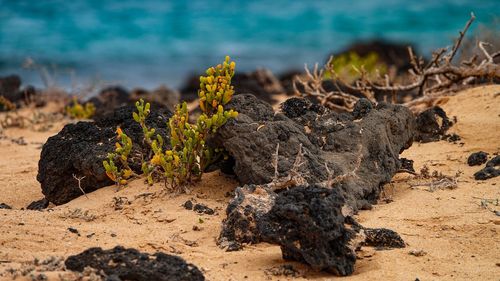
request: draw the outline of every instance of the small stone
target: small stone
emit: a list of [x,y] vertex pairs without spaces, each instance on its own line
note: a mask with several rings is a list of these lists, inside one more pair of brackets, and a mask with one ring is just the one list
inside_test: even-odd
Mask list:
[[28,205],[26,209],[31,210],[40,210],[45,209],[49,206],[49,202],[46,198],[42,198],[42,199],[35,201],[34,201]]
[[421,249],[413,249],[409,251],[409,254],[417,257],[425,256],[428,253]]
[[359,119],[364,117],[373,109],[373,105],[369,100],[365,98],[361,98],[355,103],[354,108],[352,113],[355,119]]
[[473,153],[468,157],[467,162],[467,163],[470,167],[471,166],[481,165],[487,162],[488,157],[488,153],[481,151]]
[[101,248],[90,248],[79,254],[68,257],[65,261],[66,268],[73,271],[83,272],[87,266],[96,269],[97,273],[108,280],[110,276],[117,276],[118,280],[134,280],[139,281],[156,280],[160,281],[173,280],[185,280],[200,281],[205,280],[202,272],[194,265],[188,263],[182,258],[160,252],[153,254],[144,253],[132,248],[126,248],[119,246],[109,250],[104,250]]
[[13,208],[8,205],[4,203],[0,203],[0,209],[11,209]]
[[77,234],[79,237],[80,235],[79,231],[75,228],[69,227],[70,228],[66,229],[72,233]]
[[183,205],[184,208],[188,210],[192,210],[193,209],[193,205],[192,201],[188,200],[189,201],[186,201]]
[[202,214],[213,215],[215,213],[214,210],[203,204],[195,204],[193,208],[193,210],[197,212],[198,213]]

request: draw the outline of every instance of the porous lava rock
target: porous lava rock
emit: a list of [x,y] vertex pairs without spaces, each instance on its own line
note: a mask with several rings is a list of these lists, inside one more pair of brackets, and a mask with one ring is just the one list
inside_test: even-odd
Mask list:
[[353,208],[357,209],[368,200],[373,202],[377,198],[383,183],[389,182],[394,174],[401,166],[398,155],[412,144],[415,125],[415,118],[407,108],[402,106],[380,103],[372,108],[361,101],[355,107],[360,109],[354,118],[352,113],[337,113],[303,99],[291,98],[282,105],[282,112],[274,112],[272,106],[250,94],[239,94],[226,107],[240,112],[236,120],[232,120],[219,130],[214,141],[224,147],[234,159],[235,164],[233,169],[241,184],[263,184],[271,182],[275,176],[275,155],[278,147],[277,169],[279,177],[285,177],[292,168],[298,153],[302,148],[304,164],[300,166],[300,173],[309,184],[319,183],[328,179],[329,175],[337,176],[351,174],[338,185],[342,195]]
[[87,101],[95,105],[96,109],[94,115],[95,117],[99,118],[114,111],[115,109],[131,104],[129,91],[122,87],[118,86],[111,86],[105,88],[100,91],[98,95],[91,98]]
[[500,167],[499,169],[500,163],[500,155],[497,155],[486,163],[485,167],[474,174],[474,178],[477,180],[485,180],[499,176],[500,176]]
[[344,217],[341,211],[344,202],[337,189],[330,189],[314,186],[306,187],[296,187],[279,193],[272,208],[258,224],[260,233],[263,241],[280,245],[283,258],[287,260],[293,260],[306,263],[316,270],[324,270],[341,276],[353,274],[356,257],[354,250],[350,243],[355,233],[344,226]]
[[347,215],[345,202],[339,190],[335,188],[326,188],[320,185],[311,185],[299,186],[284,190],[273,191],[270,185],[248,185],[237,188],[235,197],[230,203],[227,209],[227,217],[223,222],[222,230],[218,241],[219,245],[229,251],[241,249],[243,244],[266,242],[280,245],[284,259],[293,260],[303,262],[318,270],[324,270],[339,275],[348,275],[353,273],[356,257],[355,251],[363,245],[378,247],[393,248],[405,247],[403,240],[396,232],[383,228],[379,229],[365,228],[357,223],[353,218]]
[[[34,102],[35,106],[40,106],[45,104],[45,102],[35,98],[38,93],[33,86],[28,86],[21,88],[22,83],[21,78],[17,75],[14,74],[6,76],[0,77],[0,96],[2,96],[14,104],[19,107],[27,103]],[[0,106],[0,110],[2,110],[1,104]]]
[[444,138],[448,129],[454,124],[448,117],[445,111],[439,106],[435,106],[424,111],[417,116],[416,121],[416,128],[415,141],[425,143],[429,142],[438,141]]
[[[219,245],[227,250],[237,250],[247,243],[269,242],[280,245],[284,258],[307,263],[316,269],[328,271],[340,275],[350,275],[353,271],[356,258],[355,249],[362,245],[385,247],[404,247],[404,242],[398,234],[388,229],[371,229],[360,226],[348,214],[374,202],[381,191],[381,185],[389,181],[404,162],[399,159],[399,154],[411,145],[414,137],[415,117],[406,107],[382,103],[375,105],[366,100],[361,100],[356,104],[354,113],[336,113],[305,99],[292,98],[283,103],[280,112],[274,112],[270,105],[249,94],[239,94],[226,106],[239,112],[237,119],[229,121],[217,134],[214,141],[226,149],[235,161],[234,172],[244,186],[236,188],[234,199],[229,204],[218,241]],[[279,184],[284,180],[299,176],[301,183],[289,185],[284,188]]]
[[404,170],[415,173],[414,165],[414,161],[410,159],[404,158],[400,158],[401,165],[401,169]]
[[35,201],[31,202],[26,208],[26,209],[31,210],[41,210],[46,209],[49,205],[50,202],[49,201],[47,198],[42,198],[42,199]]
[[251,93],[260,99],[273,104],[277,102],[276,97],[277,95],[285,93],[285,90],[280,82],[269,69],[258,69],[254,71],[247,73],[239,73],[235,74],[232,80],[236,93]]
[[12,207],[4,203],[0,203],[0,209],[12,209]]
[[226,210],[226,214],[218,241],[219,246],[229,251],[241,250],[243,244],[255,244],[261,242],[262,240],[257,223],[263,221],[263,217],[269,212],[275,203],[277,194],[268,187],[261,185],[244,185],[246,186],[236,188],[234,197],[230,202]]
[[487,162],[488,158],[488,153],[481,151],[473,153],[468,157],[467,162],[467,163],[470,167],[471,166],[481,165]]
[[6,98],[12,101],[15,97],[14,95],[17,93],[21,85],[21,80],[19,76],[17,75],[10,75],[6,76],[0,77],[0,95],[2,95]]
[[[57,135],[50,137],[43,147],[40,158],[37,179],[41,184],[42,192],[49,201],[57,205],[63,204],[83,194],[78,186],[78,182],[74,177],[81,178],[81,188],[87,193],[108,185],[114,184],[106,175],[102,162],[107,158],[107,154],[114,151],[116,139],[116,128],[120,127],[133,141],[133,148],[129,160],[129,164],[134,171],[140,173],[141,169],[140,165],[142,157],[149,152],[149,147],[143,143],[143,134],[140,125],[133,120],[132,113],[136,110],[134,106],[124,106],[111,113],[99,118],[94,122],[81,122],[66,125]],[[165,139],[165,143],[169,143],[169,134],[167,122],[172,114],[166,109],[152,107],[151,113],[146,120],[147,125],[154,129]]]
[[[272,103],[277,103],[276,96],[285,93],[285,91],[279,79],[275,77],[271,71],[266,69],[258,69],[254,71],[245,73],[236,73],[232,79],[232,84],[234,87],[235,95],[239,95],[241,93],[251,93],[260,99]],[[198,75],[193,74],[189,76],[184,84],[180,89],[182,100],[192,101],[198,98],[198,91],[200,83]]]
[[372,102],[365,98],[361,98],[358,102],[355,103],[352,114],[355,119],[360,119],[364,117],[373,109],[373,105]]
[[198,212],[196,213],[203,214],[212,215],[216,212],[213,209],[203,204],[198,203],[193,206],[193,211]]
[[141,89],[134,89],[131,93],[130,98],[132,102],[138,101],[138,100],[142,99],[149,103],[164,107],[172,111],[175,110],[175,106],[180,103],[180,93],[177,91],[169,88],[164,85],[150,91],[145,90]]
[[369,228],[364,228],[363,230],[365,237],[365,241],[364,239],[363,245],[381,248],[402,248],[406,247],[405,243],[398,233],[392,230],[385,228],[375,228],[377,229]]
[[97,270],[100,275],[108,280],[150,281],[148,280],[169,281],[201,281],[205,279],[201,271],[195,265],[188,263],[180,257],[159,252],[152,255],[140,252],[135,249],[118,246],[109,250],[104,250],[101,248],[90,248],[79,254],[68,257],[65,261],[66,268],[73,271],[83,272],[86,266]]
[[96,108],[93,118],[97,119],[113,112],[118,108],[129,105],[134,105],[136,101],[142,99],[146,102],[148,102],[158,108],[166,108],[170,110],[173,110],[175,106],[179,101],[180,94],[176,91],[172,90],[165,86],[161,86],[151,91],[140,89],[135,89],[131,92],[124,88],[119,86],[111,86],[101,90],[98,95],[88,100],[88,102],[93,103]]

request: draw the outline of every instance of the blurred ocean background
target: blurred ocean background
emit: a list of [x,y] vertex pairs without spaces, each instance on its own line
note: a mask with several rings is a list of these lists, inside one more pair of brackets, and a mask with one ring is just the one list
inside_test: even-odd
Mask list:
[[21,75],[24,84],[43,85],[38,73],[22,68],[23,62],[30,57],[37,63],[45,66],[54,73],[58,84],[67,87],[73,82],[119,84],[129,87],[153,88],[163,83],[174,88],[180,86],[188,74],[201,71],[207,67],[223,60],[226,53],[236,60],[238,71],[252,70],[258,67],[265,67],[277,72],[293,69],[302,69],[305,63],[324,62],[329,53],[339,50],[352,42],[364,39],[379,38],[414,44],[420,53],[428,55],[432,49],[450,45],[469,17],[471,11],[478,17],[471,30],[482,24],[498,30],[498,18],[500,11],[500,0],[421,0],[417,1],[389,0],[352,1],[346,0],[314,1],[310,0],[294,1],[272,0],[239,1],[233,0],[172,0],[168,1],[126,0],[71,0],[24,1],[20,0],[0,0],[0,76],[16,73]]

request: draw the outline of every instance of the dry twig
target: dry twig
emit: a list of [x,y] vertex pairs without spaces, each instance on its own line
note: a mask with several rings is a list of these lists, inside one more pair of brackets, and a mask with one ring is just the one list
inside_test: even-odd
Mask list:
[[[490,44],[479,41],[478,46],[486,58],[477,64],[477,56],[453,65],[453,60],[461,46],[464,36],[475,19],[472,13],[463,30],[459,32],[459,36],[450,52],[447,48],[439,49],[434,52],[429,63],[424,66],[423,58],[417,58],[412,49],[408,48],[410,60],[412,67],[409,71],[411,82],[404,84],[392,83],[387,76],[377,81],[371,81],[363,68],[356,70],[361,74],[361,78],[351,85],[340,80],[333,67],[331,58],[323,69],[319,70],[316,64],[312,72],[306,67],[306,74],[302,77],[295,77],[293,85],[296,94],[316,99],[319,103],[333,110],[351,111],[358,98],[351,93],[361,94],[369,100],[374,101],[375,92],[391,94],[394,103],[396,93],[403,92],[418,91],[418,98],[406,103],[406,106],[411,107],[421,104],[429,104],[441,95],[457,87],[462,87],[478,81],[482,82],[489,80],[500,79],[500,66],[494,62],[494,58],[500,55],[500,51],[491,53],[484,47]],[[323,87],[324,70],[331,74],[332,81],[337,89],[336,91],[326,91]],[[343,86],[342,90],[338,85],[339,81]]]
[[81,186],[81,179],[82,181],[85,177],[86,176],[78,177],[74,174],[73,173],[73,177],[78,183],[78,187],[83,194],[88,200],[89,198]]
[[299,145],[299,150],[297,154],[294,162],[287,176],[283,177],[279,177],[278,168],[278,163],[279,143],[276,149],[276,153],[273,158],[273,163],[275,172],[275,176],[271,183],[267,185],[273,190],[277,190],[297,186],[307,184],[307,182],[299,170],[300,168],[305,162],[303,159],[304,153],[302,148],[302,144]]
[[354,169],[346,173],[333,177],[333,171],[331,171],[328,167],[327,163],[325,163],[325,170],[326,168],[328,175],[328,180],[319,184],[322,185],[326,187],[327,188],[331,188],[336,184],[340,182],[342,182],[349,178],[358,178],[357,173],[361,165],[363,156],[362,153],[362,147],[361,143],[358,147],[356,163]]

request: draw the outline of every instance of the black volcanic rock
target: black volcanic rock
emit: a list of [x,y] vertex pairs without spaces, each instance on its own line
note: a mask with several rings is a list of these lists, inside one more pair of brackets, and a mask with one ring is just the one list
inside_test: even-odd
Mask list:
[[[283,103],[280,112],[275,113],[270,105],[252,95],[239,94],[226,106],[239,112],[237,119],[232,120],[219,130],[213,141],[224,147],[235,161],[234,172],[244,186],[236,189],[234,198],[229,204],[218,241],[219,245],[229,251],[241,249],[243,244],[250,243],[268,242],[280,245],[284,259],[290,259],[306,263],[317,269],[324,270],[340,275],[349,275],[354,271],[355,249],[362,245],[381,247],[404,247],[404,242],[398,234],[388,229],[371,229],[360,226],[351,217],[344,214],[344,209],[354,211],[368,206],[378,198],[382,185],[390,180],[404,162],[399,159],[399,154],[412,144],[415,131],[415,117],[406,107],[381,103],[374,105],[364,100],[358,101],[355,112],[338,114],[304,99],[292,98]],[[301,165],[295,166],[295,176],[300,175],[302,183],[287,185],[284,190],[276,183],[288,177],[299,152]],[[277,178],[274,170],[277,161]]]
[[176,104],[179,103],[179,93],[164,86],[161,86],[151,91],[140,89],[135,89],[131,92],[124,88],[119,86],[113,86],[102,89],[98,95],[88,100],[88,102],[94,103],[96,110],[93,119],[101,118],[107,114],[109,114],[121,107],[129,105],[134,105],[136,101],[142,99],[146,102],[148,102],[158,108],[165,108],[171,110],[173,110]]
[[[143,144],[143,136],[141,127],[132,119],[132,113],[136,110],[134,106],[124,106],[93,122],[81,122],[66,125],[57,135],[49,138],[42,148],[37,179],[41,184],[42,191],[48,200],[56,205],[63,204],[83,194],[78,187],[78,183],[73,176],[80,177],[86,176],[81,181],[81,187],[87,193],[114,183],[106,175],[102,162],[107,158],[107,154],[114,151],[116,139],[116,130],[118,126],[133,140],[133,149],[129,161],[131,167],[135,172],[140,172],[141,155],[146,155],[149,151],[149,147]],[[155,128],[157,133],[161,134],[167,143],[169,143],[169,130],[166,122],[171,116],[171,112],[165,109],[158,109],[153,106],[147,121],[148,126]]]
[[4,203],[0,203],[0,209],[12,209],[12,207]]
[[[38,93],[33,86],[27,86],[21,89],[21,78],[17,75],[10,75],[8,76],[0,77],[0,96],[2,96],[14,104],[18,107],[22,106],[28,103],[34,102],[35,106],[41,106],[45,104],[45,101],[36,98]],[[2,110],[1,106],[0,110]]]
[[[259,69],[252,72],[242,73],[236,73],[232,79],[232,84],[234,87],[235,95],[246,93],[251,93],[260,99],[270,103],[276,103],[275,95],[286,93],[279,79],[274,76],[272,72],[266,69]],[[198,99],[198,91],[200,83],[198,75],[193,74],[189,76],[180,90],[182,100],[191,101]]]
[[42,198],[42,199],[35,201],[31,202],[26,208],[26,209],[31,210],[39,210],[46,209],[49,205],[50,202],[49,201],[47,198]]
[[218,131],[214,141],[224,147],[234,159],[235,165],[233,170],[242,184],[263,184],[271,182],[274,177],[273,158],[279,143],[278,172],[280,177],[286,176],[291,168],[299,151],[299,146],[303,147],[305,164],[301,166],[301,172],[308,183],[312,184],[327,180],[329,174],[325,165],[337,176],[356,171],[355,175],[338,184],[348,203],[355,209],[359,208],[357,201],[366,200],[373,201],[377,198],[383,183],[389,182],[396,171],[400,168],[399,153],[411,145],[413,138],[415,123],[413,115],[408,109],[402,106],[381,103],[371,109],[363,109],[364,113],[356,115],[361,119],[356,120],[351,113],[339,114],[297,98],[293,98],[285,102],[282,107],[283,113],[275,113],[270,105],[250,95],[239,94],[226,106],[239,112],[237,119],[230,121]]
[[364,245],[388,248],[396,248],[405,247],[405,243],[397,233],[391,230],[383,228],[365,228],[354,221],[352,217],[344,215],[345,202],[338,188],[325,188],[319,185],[298,186],[285,190],[274,192],[268,185],[247,185],[236,189],[236,195],[227,208],[227,217],[223,222],[222,228],[218,241],[218,245],[229,251],[240,250],[243,244],[253,244],[261,242],[266,242],[280,245],[282,253],[284,259],[303,262],[318,270],[324,270],[339,275],[349,275],[353,272],[356,259],[355,250]]
[[297,187],[279,193],[274,204],[263,220],[258,222],[260,233],[263,241],[280,245],[284,260],[294,260],[309,264],[313,269],[326,271],[343,276],[352,274],[356,257],[354,250],[349,244],[354,235],[353,231],[346,228],[344,224],[344,217],[341,211],[344,202],[337,189],[329,189],[313,186]]
[[500,165],[500,155],[497,155],[486,163],[485,167],[474,174],[474,178],[477,180],[485,180],[499,176],[500,176],[500,168],[498,168]]
[[17,101],[18,97],[18,93],[21,85],[21,80],[19,76],[17,75],[10,75],[8,76],[0,77],[0,95],[6,97],[9,101],[13,102]]
[[470,167],[471,166],[481,165],[487,162],[488,158],[488,153],[481,151],[473,153],[468,157],[467,162],[467,163]]
[[100,248],[90,248],[79,254],[67,257],[65,263],[66,268],[73,271],[83,272],[86,266],[96,269],[98,273],[107,280],[150,281],[148,280],[169,281],[201,281],[205,279],[201,271],[195,265],[188,263],[180,257],[159,252],[152,255],[140,252],[135,249],[118,246],[109,250],[104,250]]
[[102,89],[97,96],[91,98],[87,101],[95,105],[96,110],[94,116],[101,117],[112,112],[116,109],[131,104],[130,97],[130,93],[125,88],[118,86],[113,86]]
[[260,99],[272,104],[277,103],[276,96],[277,95],[285,93],[285,89],[283,87],[281,83],[273,74],[270,70],[266,69],[258,69],[254,71],[247,73],[236,73],[232,79],[236,94],[246,93],[250,93],[254,95]]
[[406,247],[405,243],[398,233],[392,230],[384,228],[379,228],[375,229],[371,228],[364,228],[365,240],[362,245],[375,247],[394,248],[402,248]]
[[439,106],[435,106],[424,111],[417,116],[416,121],[416,128],[415,141],[425,143],[429,142],[438,141],[444,138],[448,129],[454,124],[448,117],[443,109]]

